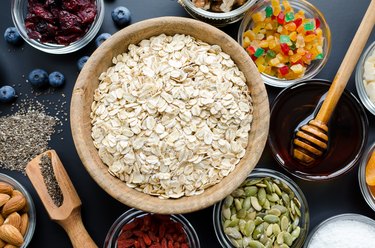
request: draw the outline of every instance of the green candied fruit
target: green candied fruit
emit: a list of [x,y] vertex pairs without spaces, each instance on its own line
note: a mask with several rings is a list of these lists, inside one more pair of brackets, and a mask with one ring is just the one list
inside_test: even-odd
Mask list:
[[324,57],[323,53],[321,53],[319,54],[314,58],[318,60],[320,59],[323,59]]
[[276,56],[276,52],[272,50],[268,50],[267,52],[267,56],[270,58],[275,58]]
[[292,21],[296,18],[295,17],[293,12],[289,12],[287,13],[286,13],[285,17],[285,21],[288,22]]
[[315,26],[313,22],[308,22],[304,24],[304,27],[305,31],[313,31],[315,28]]
[[265,9],[266,15],[267,18],[272,16],[273,14],[273,8],[271,6],[267,6]]
[[263,55],[264,51],[264,49],[260,48],[258,48],[255,53],[254,56],[258,58],[259,57]]
[[287,35],[280,35],[280,43],[289,43],[290,41],[290,37]]

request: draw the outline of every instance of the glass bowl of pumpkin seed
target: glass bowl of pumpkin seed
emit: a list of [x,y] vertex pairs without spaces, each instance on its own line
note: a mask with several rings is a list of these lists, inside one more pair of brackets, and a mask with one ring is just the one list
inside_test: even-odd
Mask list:
[[259,168],[255,168],[243,183],[234,191],[223,200],[214,205],[213,216],[214,227],[217,238],[222,247],[245,247],[268,248],[276,247],[283,248],[298,248],[302,246],[307,236],[310,221],[308,204],[302,191],[295,182],[283,174],[274,170]]

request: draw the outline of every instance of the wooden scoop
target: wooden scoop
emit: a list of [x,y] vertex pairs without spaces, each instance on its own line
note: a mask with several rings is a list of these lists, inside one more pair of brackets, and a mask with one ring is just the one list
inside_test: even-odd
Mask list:
[[[81,201],[66,171],[57,154],[54,150],[50,150],[39,155],[29,162],[26,168],[26,173],[32,183],[38,194],[48,213],[50,218],[64,228],[70,239],[74,248],[92,248],[97,247],[85,228],[82,222],[80,209],[81,207]],[[40,160],[43,154],[44,154],[50,157],[55,177],[63,195],[63,201],[61,206],[57,207],[48,192],[40,168]]]
[[327,124],[348,81],[353,71],[374,26],[375,22],[375,0],[372,0],[350,46],[332,83],[325,99],[316,117],[307,124],[302,126],[295,134],[293,142],[293,156],[303,164],[307,166],[312,166],[318,157],[319,158],[328,149],[328,128]]

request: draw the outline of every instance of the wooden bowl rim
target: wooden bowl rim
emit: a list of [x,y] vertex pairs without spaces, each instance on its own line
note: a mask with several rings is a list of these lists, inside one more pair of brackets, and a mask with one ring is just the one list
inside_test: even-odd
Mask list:
[[[232,38],[222,31],[206,23],[188,18],[178,17],[159,17],[135,23],[117,32],[101,45],[90,57],[78,77],[73,91],[70,109],[71,129],[75,147],[82,162],[89,174],[99,186],[114,198],[130,207],[149,212],[165,214],[176,214],[192,212],[208,207],[221,200],[238,187],[246,178],[259,161],[267,140],[270,116],[268,98],[264,83],[256,67],[244,49]],[[252,128],[249,135],[249,143],[245,156],[231,173],[217,184],[210,187],[201,194],[194,196],[185,196],[178,199],[163,199],[140,192],[127,186],[124,182],[108,173],[108,167],[102,162],[94,145],[91,135],[84,135],[89,126],[91,131],[90,114],[93,95],[87,88],[94,85],[96,90],[98,83],[98,71],[96,67],[105,60],[107,65],[112,63],[108,55],[113,53],[113,45],[132,39],[137,34],[148,31],[155,27],[168,29],[158,33],[181,33],[182,28],[189,33],[192,28],[192,33],[196,31],[204,32],[210,40],[211,36],[217,38],[216,44],[221,46],[224,52],[229,53],[240,69],[244,73],[248,83],[253,101],[254,110]],[[150,38],[151,36],[140,39],[136,44],[143,39]],[[250,137],[254,138],[250,145]],[[88,107],[90,111],[84,110]],[[194,34],[189,34],[196,38]]]

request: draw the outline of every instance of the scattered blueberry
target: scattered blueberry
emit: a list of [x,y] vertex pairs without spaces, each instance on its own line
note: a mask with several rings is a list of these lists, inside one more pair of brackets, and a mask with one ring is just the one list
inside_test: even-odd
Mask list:
[[30,72],[28,76],[28,80],[31,84],[33,86],[38,88],[43,86],[48,85],[49,80],[48,79],[48,74],[45,70],[39,69],[34,69],[34,70]]
[[15,27],[9,27],[5,30],[4,35],[4,37],[5,41],[13,45],[18,45],[22,43],[22,39],[18,31]]
[[65,78],[63,74],[57,71],[53,71],[55,72],[50,73],[48,77],[49,79],[49,85],[53,87],[61,87],[65,82]]
[[111,13],[112,19],[117,26],[121,28],[126,26],[130,22],[131,14],[128,8],[127,8],[123,6],[120,6],[113,9]]
[[13,101],[16,97],[16,93],[14,88],[6,85],[0,88],[0,102],[4,102],[5,103]]
[[77,62],[77,66],[79,71],[81,71],[83,67],[89,58],[89,56],[84,56],[80,58]]
[[103,33],[101,34],[96,38],[95,43],[98,48],[105,40],[106,40],[112,35],[108,33]]

